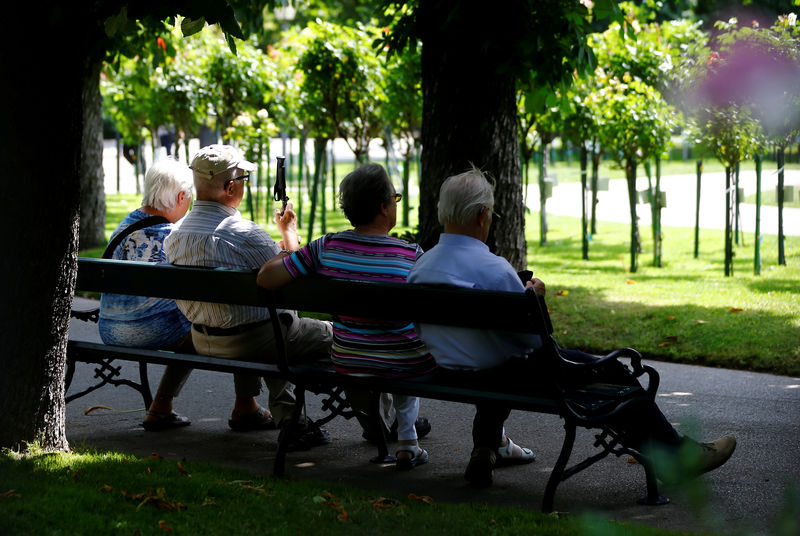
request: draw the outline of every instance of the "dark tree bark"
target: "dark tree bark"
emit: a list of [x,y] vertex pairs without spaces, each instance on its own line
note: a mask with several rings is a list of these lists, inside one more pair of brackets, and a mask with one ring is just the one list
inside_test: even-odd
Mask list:
[[636,182],[637,164],[635,159],[629,158],[625,162],[629,201],[629,208],[631,221],[630,248],[630,267],[629,272],[636,273],[638,269],[638,255],[640,246],[638,224],[637,207],[637,197]]
[[725,252],[724,270],[725,276],[733,276],[733,207],[731,189],[732,178],[734,173],[732,166],[726,166],[725,171],[726,182],[725,187],[725,201],[726,211],[725,215],[726,219],[725,224]]
[[[79,184],[82,126],[82,95],[92,63],[91,44],[101,40],[78,5],[69,7],[37,3],[37,45],[48,52],[33,59],[18,45],[29,40],[29,36],[14,35],[23,25],[14,25],[1,37],[3,49],[17,52],[0,55],[0,68],[26,82],[1,84],[0,95],[7,106],[0,149],[5,178],[0,183],[0,195],[6,200],[5,215],[7,226],[18,226],[20,232],[8,233],[0,266],[3,282],[0,303],[0,432],[0,447],[18,447],[35,440],[48,449],[68,449],[65,430],[64,373],[68,324],[77,265]],[[57,143],[48,144],[46,160],[36,142],[48,124],[58,127]],[[10,20],[31,20],[32,14],[27,7],[10,4]]]
[[777,192],[778,214],[778,265],[786,265],[786,261],[784,244],[785,240],[783,221],[784,193],[784,177],[785,151],[784,146],[779,146],[777,154],[778,180]]
[[85,81],[82,95],[83,103],[83,123],[82,153],[83,157],[80,170],[80,225],[79,246],[83,249],[105,245],[105,217],[106,209],[104,188],[102,120],[102,101],[99,88],[99,81],[102,62],[98,61],[90,66]]
[[585,141],[582,140],[580,145],[579,154],[581,181],[581,206],[582,216],[581,220],[582,230],[582,260],[589,260],[589,240],[587,214],[587,205],[586,200],[587,190],[588,158],[588,152]]
[[494,222],[488,243],[491,250],[504,257],[519,271],[526,266],[526,250],[519,150],[516,123],[515,80],[512,74],[498,72],[497,59],[492,53],[493,43],[503,31],[509,31],[509,21],[514,21],[514,9],[522,9],[517,1],[503,9],[486,9],[484,4],[463,2],[455,10],[448,3],[420,2],[418,14],[418,23],[424,46],[422,50],[423,121],[422,134],[422,162],[419,243],[426,250],[434,246],[442,229],[438,222],[437,207],[440,186],[447,177],[463,172],[474,164],[496,180],[495,207],[502,217]]
[[596,136],[593,142],[592,158],[591,156],[592,165],[591,186],[591,205],[590,203],[591,217],[590,232],[592,236],[597,235],[597,220],[596,209],[598,201],[599,166],[602,155],[602,151],[599,150]]
[[545,180],[549,174],[550,151],[549,144],[552,140],[552,134],[541,134],[541,159],[538,180],[540,196],[539,197],[540,209],[539,213],[540,219],[540,238],[539,242],[540,246],[547,246],[547,234],[549,230],[546,208],[546,203],[547,197]]
[[696,165],[696,207],[695,214],[696,216],[694,238],[694,258],[699,258],[699,231],[700,227],[699,223],[700,213],[701,184],[702,170],[703,169],[702,160],[697,160]]

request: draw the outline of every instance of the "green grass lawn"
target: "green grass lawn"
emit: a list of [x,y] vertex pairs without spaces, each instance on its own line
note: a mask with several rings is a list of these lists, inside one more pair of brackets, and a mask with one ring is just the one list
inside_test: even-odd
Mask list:
[[764,371],[788,375],[800,375],[800,238],[788,236],[785,242],[787,266],[777,266],[777,236],[766,235],[761,245],[762,268],[760,277],[753,274],[753,241],[748,237],[748,245],[735,248],[734,276],[724,277],[723,254],[724,236],[722,231],[700,230],[700,257],[694,258],[694,230],[689,228],[664,228],[663,268],[652,267],[652,243],[648,226],[640,229],[644,242],[637,274],[629,273],[629,225],[598,222],[598,232],[591,241],[588,262],[581,259],[580,221],[574,217],[549,217],[548,246],[539,247],[538,218],[528,218],[528,267],[548,285],[548,302],[556,329],[557,340],[565,347],[577,347],[596,352],[627,346],[636,348],[649,358],[730,368]]
[[408,496],[383,495],[335,484],[303,480],[289,481],[255,477],[245,471],[205,464],[164,459],[157,455],[147,458],[120,453],[80,448],[74,453],[0,453],[0,535],[169,535],[250,535],[259,534],[298,535],[407,535],[411,534],[478,535],[486,534],[560,536],[591,534],[643,536],[665,535],[678,533],[590,518],[547,515],[526,509],[490,507],[478,504],[446,504],[424,495],[424,490]]

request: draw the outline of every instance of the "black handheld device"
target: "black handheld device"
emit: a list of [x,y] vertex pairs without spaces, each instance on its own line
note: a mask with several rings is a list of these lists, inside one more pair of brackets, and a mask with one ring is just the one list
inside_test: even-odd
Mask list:
[[281,214],[282,216],[284,214],[289,198],[286,194],[285,163],[285,156],[276,156],[277,163],[276,166],[276,175],[274,187],[274,201],[282,201]]

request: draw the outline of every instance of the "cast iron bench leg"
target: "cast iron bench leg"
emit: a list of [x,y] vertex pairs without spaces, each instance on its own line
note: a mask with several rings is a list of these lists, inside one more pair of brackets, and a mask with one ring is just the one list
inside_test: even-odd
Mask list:
[[382,432],[376,435],[378,455],[370,459],[370,462],[379,464],[384,463],[392,463],[396,461],[395,456],[389,454],[383,423],[381,422],[380,403],[382,393],[374,390],[370,395],[370,405],[371,411],[370,420],[373,430],[379,430]]
[[280,478],[285,477],[285,462],[289,444],[289,440],[298,426],[299,420],[305,405],[305,386],[296,384],[294,393],[296,398],[295,406],[288,422],[281,426],[277,450],[273,468],[273,476]]
[[646,477],[646,481],[647,495],[637,500],[638,504],[654,506],[669,504],[670,500],[669,498],[661,495],[659,493],[656,477],[652,462],[649,458],[641,457],[640,462],[644,466]]
[[563,473],[570,458],[576,435],[576,425],[574,421],[570,419],[565,419],[564,425],[565,431],[565,437],[559,457],[552,471],[546,487],[542,505],[542,511],[546,513],[552,512],[556,488],[563,479]]
[[147,362],[141,361],[139,365],[140,386],[139,390],[144,402],[145,409],[148,410],[152,403],[152,396],[147,371]]

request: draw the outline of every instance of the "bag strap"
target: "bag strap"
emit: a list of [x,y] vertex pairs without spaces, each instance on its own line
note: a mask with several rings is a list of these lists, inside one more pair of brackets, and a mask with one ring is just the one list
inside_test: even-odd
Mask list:
[[106,259],[111,258],[115,249],[122,241],[126,237],[130,234],[140,229],[159,224],[166,223],[171,223],[168,219],[162,216],[153,215],[155,216],[149,216],[130,225],[117,234],[109,243],[101,258]]

